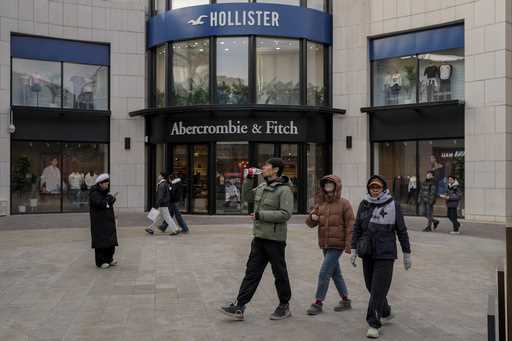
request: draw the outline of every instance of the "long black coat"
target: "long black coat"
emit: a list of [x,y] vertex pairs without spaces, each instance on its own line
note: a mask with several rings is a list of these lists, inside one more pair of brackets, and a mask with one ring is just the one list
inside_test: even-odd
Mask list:
[[101,190],[98,185],[94,185],[89,192],[89,202],[91,226],[92,248],[108,248],[114,246],[118,246],[114,211],[112,206],[115,202],[115,198],[106,191]]

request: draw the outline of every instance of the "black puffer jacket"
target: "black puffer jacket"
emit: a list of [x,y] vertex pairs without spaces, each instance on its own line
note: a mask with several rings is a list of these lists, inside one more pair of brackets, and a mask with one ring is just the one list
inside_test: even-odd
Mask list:
[[113,207],[116,199],[106,191],[102,190],[97,184],[91,187],[89,194],[89,201],[91,226],[92,248],[108,248],[114,246],[118,246],[115,218]]
[[383,195],[377,200],[371,198],[369,193],[361,203],[358,209],[355,223],[353,227],[352,245],[352,249],[357,249],[357,245],[360,238],[366,233],[368,234],[372,248],[372,253],[371,258],[376,259],[397,259],[397,247],[396,238],[398,237],[403,253],[411,253],[409,239],[404,219],[399,206],[390,195],[387,189],[387,184],[385,180],[378,176],[373,176],[369,179],[368,184],[375,178],[380,179],[385,185],[385,189]]
[[167,207],[169,206],[171,197],[170,196],[170,190],[169,183],[165,180],[163,180],[158,183],[157,187],[156,196],[156,201],[155,206],[156,208],[163,207]]

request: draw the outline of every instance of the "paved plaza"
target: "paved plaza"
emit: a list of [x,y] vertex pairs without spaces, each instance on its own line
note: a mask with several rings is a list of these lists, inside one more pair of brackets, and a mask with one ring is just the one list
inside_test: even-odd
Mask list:
[[[67,341],[124,340],[128,341],[179,340],[365,340],[366,325],[365,316],[368,297],[363,282],[361,265],[355,269],[350,265],[348,257],[344,256],[342,266],[353,303],[354,310],[340,313],[331,311],[337,300],[333,284],[330,289],[323,314],[314,318],[304,314],[313,299],[321,257],[315,232],[296,221],[290,228],[287,255],[293,293],[291,305],[293,317],[284,321],[269,321],[268,316],[273,310],[277,301],[272,275],[268,267],[259,289],[247,310],[245,322],[229,321],[217,311],[218,307],[235,297],[243,274],[251,240],[251,230],[248,224],[192,225],[192,234],[175,237],[164,235],[146,236],[140,227],[123,227],[119,229],[120,245],[117,254],[120,266],[106,270],[98,270],[94,265],[93,252],[90,248],[90,234],[87,228],[22,229],[0,230],[0,340]],[[408,273],[404,271],[401,259],[396,264],[394,280],[389,297],[396,319],[383,329],[382,340],[405,341],[430,340],[462,341],[483,340],[486,336],[487,295],[494,290],[496,265],[504,255],[505,245],[497,231],[490,237],[470,235],[450,236],[446,227],[439,232],[429,234],[418,232],[421,221],[412,218],[410,235],[413,249],[413,268]],[[479,225],[479,229],[496,229],[491,226]]]

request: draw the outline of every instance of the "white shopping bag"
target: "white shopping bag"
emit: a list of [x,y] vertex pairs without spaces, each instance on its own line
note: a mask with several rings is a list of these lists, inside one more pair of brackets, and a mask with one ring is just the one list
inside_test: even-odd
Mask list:
[[160,213],[158,209],[152,208],[149,212],[147,216],[148,218],[149,219],[154,222],[158,217]]

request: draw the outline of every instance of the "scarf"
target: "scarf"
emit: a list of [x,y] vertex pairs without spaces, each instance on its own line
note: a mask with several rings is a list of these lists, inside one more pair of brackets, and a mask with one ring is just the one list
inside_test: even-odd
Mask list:
[[369,193],[365,194],[364,200],[372,204],[374,204],[378,205],[386,203],[388,200],[392,199],[392,197],[389,191],[390,190],[384,190],[377,198],[373,198]]

